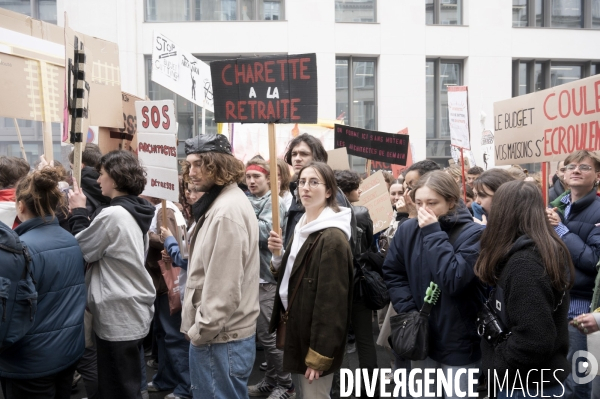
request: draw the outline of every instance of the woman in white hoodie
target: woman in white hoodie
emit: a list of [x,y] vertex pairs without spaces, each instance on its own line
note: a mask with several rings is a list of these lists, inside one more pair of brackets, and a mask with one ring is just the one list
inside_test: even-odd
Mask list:
[[[353,266],[351,249],[348,241],[351,235],[351,209],[337,206],[335,198],[337,187],[333,172],[329,166],[316,161],[303,168],[299,173],[297,198],[301,199],[305,212],[295,228],[293,237],[284,253],[272,257],[272,265],[279,275],[277,291],[270,327],[271,332],[276,330],[281,319],[286,320],[286,330],[283,367],[285,371],[305,375],[299,379],[303,396],[309,398],[329,398],[334,372],[340,368],[345,350],[346,335],[349,324],[352,299]],[[268,243],[271,252],[283,250],[281,237],[272,230]]]

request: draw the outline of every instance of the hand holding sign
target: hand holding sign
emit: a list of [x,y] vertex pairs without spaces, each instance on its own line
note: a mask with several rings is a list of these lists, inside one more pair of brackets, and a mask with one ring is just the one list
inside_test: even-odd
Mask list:
[[73,181],[73,189],[69,191],[68,200],[69,204],[69,208],[71,212],[77,208],[86,208],[86,203],[87,199],[77,182],[75,178]]

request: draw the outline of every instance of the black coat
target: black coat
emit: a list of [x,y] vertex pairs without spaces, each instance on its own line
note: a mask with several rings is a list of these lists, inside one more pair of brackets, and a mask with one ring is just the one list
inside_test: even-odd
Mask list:
[[505,326],[513,334],[494,348],[485,341],[481,341],[483,370],[495,370],[500,382],[508,371],[508,381],[514,381],[518,370],[524,385],[527,377],[531,386],[542,381],[541,369],[546,369],[543,376],[545,386],[549,387],[565,380],[572,368],[567,359],[569,340],[567,317],[569,306],[569,294],[558,291],[552,287],[550,279],[546,272],[541,257],[535,248],[533,241],[526,236],[521,236],[515,243],[504,261],[498,266],[500,277],[497,285],[503,292],[502,297],[497,298],[502,304]]
[[558,178],[555,183],[549,188],[549,191],[548,202],[552,202],[553,201],[566,191],[563,186],[560,180]]
[[[332,227],[324,229],[321,237],[316,244],[295,298],[291,306],[286,331],[286,337],[283,361],[283,370],[304,375],[309,364],[316,370],[323,371],[323,375],[329,375],[340,368],[344,357],[347,332],[350,322],[353,290],[352,286],[353,272],[352,255],[346,235],[341,230]],[[309,249],[319,233],[315,232],[308,237],[297,254],[289,280],[289,293],[291,297],[300,275],[300,268],[306,261]],[[278,326],[281,313],[284,309],[279,292],[291,246],[291,241],[282,259],[270,325],[270,331],[274,332]]]
[[[476,316],[481,302],[477,287],[478,282],[473,269],[479,253],[479,242],[483,227],[475,223],[466,207],[462,203],[454,214],[441,217],[439,222],[428,225],[421,229],[416,218],[405,221],[397,230],[383,265],[384,279],[388,288],[392,304],[397,313],[421,310],[426,292],[431,280],[440,286],[441,292],[440,298],[433,308],[429,318],[429,357],[438,362],[453,366],[464,366],[480,359],[479,338],[476,331]],[[449,234],[465,224],[453,245],[449,241]]]

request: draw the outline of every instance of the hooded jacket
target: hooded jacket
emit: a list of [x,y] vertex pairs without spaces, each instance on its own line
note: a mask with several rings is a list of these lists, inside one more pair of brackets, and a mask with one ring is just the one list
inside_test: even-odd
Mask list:
[[105,207],[109,206],[111,201],[110,197],[104,196],[102,194],[101,189],[97,181],[99,174],[95,169],[89,166],[85,166],[81,172],[81,188],[86,197],[86,206],[89,215],[92,215],[92,219]]
[[[270,232],[273,228],[272,217],[272,208],[271,191],[268,191],[264,196],[260,197],[253,195],[247,196],[254,209],[258,223],[259,231],[260,272],[260,276],[261,282],[276,284],[276,281],[270,269],[270,263],[272,255],[268,247],[268,240]],[[283,229],[285,227],[283,224],[287,212],[284,203],[280,198],[279,203],[280,228]]]
[[84,311],[86,303],[86,290],[84,278],[84,264],[81,250],[73,236],[59,226],[58,219],[36,217],[23,222],[14,230],[27,246],[32,260],[31,265],[38,295],[37,309],[33,326],[25,336],[0,354],[0,376],[7,378],[24,379],[45,377],[58,373],[78,361],[84,350]]
[[[549,387],[565,380],[571,370],[571,364],[566,360],[569,347],[569,338],[567,316],[569,305],[569,293],[554,289],[541,258],[535,247],[535,243],[525,235],[518,238],[504,260],[496,267],[500,275],[497,285],[503,292],[501,296],[497,295],[495,299],[501,302],[500,308],[505,310],[503,320],[506,327],[512,334],[494,348],[484,340],[481,341],[483,370],[494,370],[501,381],[508,372],[508,381],[515,381],[519,373],[524,384],[526,379],[532,388],[544,381],[544,387]],[[540,373],[540,369],[546,369],[545,376]]]
[[148,334],[154,312],[155,289],[151,278],[144,266],[146,253],[148,249],[148,230],[156,209],[148,201],[132,195],[113,198],[110,207],[103,208],[91,223],[87,217],[87,208],[77,208],[72,211],[73,215],[70,221],[72,230],[90,267],[86,275],[86,282],[88,286],[88,306],[93,316],[93,330],[99,338],[109,341],[129,341],[143,338]]
[[556,207],[564,225],[570,230],[565,234],[561,238],[569,250],[575,269],[575,283],[570,292],[571,296],[591,300],[593,293],[595,279],[598,272],[596,266],[600,257],[600,221],[600,200],[597,196],[595,187],[587,195],[572,203],[568,219],[563,218],[566,205],[560,201],[565,196],[571,194],[570,190],[566,191],[551,203],[551,207]]
[[[351,210],[343,207],[337,214],[327,206],[315,221],[306,224],[306,214],[301,218],[295,229],[294,235],[283,256],[273,258],[274,267],[285,267],[279,278],[270,327],[271,333],[276,330],[282,312],[287,309],[288,299],[298,282],[301,267],[306,268],[295,298],[289,309],[289,318],[287,323],[283,365],[283,370],[295,373],[304,374],[308,366],[327,375],[340,368],[344,356],[347,330],[350,322],[352,299],[353,262],[349,243]],[[323,232],[314,248],[310,250],[320,232]],[[310,261],[306,258],[312,250]]]
[[549,189],[549,193],[548,202],[552,202],[557,198],[562,195],[565,191],[561,181],[558,178]]
[[[475,223],[466,207],[461,203],[455,213],[440,217],[438,222],[420,228],[416,218],[405,221],[397,230],[383,265],[384,279],[388,288],[392,304],[396,313],[401,313],[420,310],[423,304],[427,288],[432,281],[439,285],[441,292],[440,298],[433,308],[429,317],[429,357],[438,362],[452,366],[461,366],[470,364],[480,359],[479,337],[476,332],[476,317],[480,303],[477,287],[477,280],[473,269],[479,253],[479,242],[483,227]],[[457,228],[463,228],[452,245],[448,238]]]

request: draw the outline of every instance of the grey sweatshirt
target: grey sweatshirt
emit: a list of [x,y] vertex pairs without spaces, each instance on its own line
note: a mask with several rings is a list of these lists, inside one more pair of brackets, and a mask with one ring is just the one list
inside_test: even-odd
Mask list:
[[92,265],[86,274],[86,282],[88,286],[88,306],[93,316],[93,331],[102,339],[109,341],[129,341],[143,338],[148,334],[154,312],[155,289],[150,276],[143,265],[148,247],[148,234],[141,235],[141,230],[133,216],[121,206],[110,206],[102,210],[94,219],[88,228],[75,235],[86,260]]

